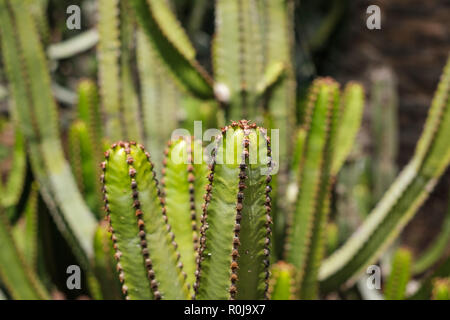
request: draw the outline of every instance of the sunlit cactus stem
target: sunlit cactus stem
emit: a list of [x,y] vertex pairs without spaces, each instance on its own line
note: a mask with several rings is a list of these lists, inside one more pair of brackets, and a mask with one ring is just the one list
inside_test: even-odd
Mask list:
[[270,144],[266,130],[243,120],[222,128],[222,134],[217,137],[211,161],[211,169],[203,211],[199,253],[195,287],[196,299],[262,299],[267,298],[271,229],[270,169],[271,171]]
[[102,165],[103,173],[101,177],[103,185],[105,208],[109,222],[119,277],[122,284],[122,290],[127,299],[188,299],[188,290],[185,284],[185,276],[175,240],[174,235],[168,222],[155,175],[149,154],[145,150],[143,146],[132,142],[120,142],[113,145],[106,153],[106,160]]

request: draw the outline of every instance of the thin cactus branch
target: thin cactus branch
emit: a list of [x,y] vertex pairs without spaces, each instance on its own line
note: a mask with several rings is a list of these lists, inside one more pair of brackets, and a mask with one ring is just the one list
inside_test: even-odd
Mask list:
[[[295,9],[294,1],[290,0],[264,0],[258,1],[260,8],[261,31],[263,43],[262,47],[263,55],[264,72],[267,73],[271,69],[283,67],[283,73],[280,78],[270,89],[265,96],[266,102],[265,102],[271,124],[271,128],[278,129],[280,139],[279,145],[280,173],[286,172],[290,160],[291,152],[288,146],[288,141],[292,140],[296,123],[295,105],[296,95],[296,85],[294,63],[294,37],[293,33],[294,27],[294,22],[293,17]],[[282,187],[284,183],[282,176],[282,184],[278,194],[283,194],[285,190]]]
[[178,127],[177,90],[172,80],[164,76],[165,72],[158,57],[154,51],[147,38],[142,30],[138,30],[137,35],[137,61],[139,69],[142,97],[142,110],[145,144],[154,159],[155,163],[162,163],[165,144],[169,138],[172,131]]
[[121,47],[120,52],[120,56],[121,100],[121,108],[123,120],[125,137],[129,140],[141,140],[143,132],[141,126],[139,107],[139,103],[133,80],[131,65],[131,62],[135,52],[133,51],[136,27],[136,20],[134,13],[128,1],[120,0],[120,41]]
[[[92,144],[98,144],[101,140],[103,136],[103,129],[101,113],[98,94],[96,86],[94,82],[88,79],[84,79],[79,83],[78,88],[78,103],[77,118],[85,123],[89,130],[89,134],[92,140]],[[100,149],[95,152],[101,155],[102,151],[101,148],[95,148]]]
[[133,0],[136,16],[156,52],[176,80],[180,84],[195,95],[201,98],[210,99],[214,97],[211,78],[195,59],[195,51],[183,29],[179,25],[173,13],[164,1],[146,0]]
[[331,170],[333,177],[337,177],[336,176],[353,148],[357,134],[361,126],[362,118],[364,107],[364,90],[361,84],[353,82],[347,84],[342,95],[339,119],[339,123],[337,131],[337,135],[335,142],[333,158],[333,162]]
[[412,269],[413,274],[419,274],[424,272],[434,265],[445,253],[448,249],[450,244],[450,204],[440,228],[441,229],[433,241],[425,250],[414,262]]
[[390,69],[383,68],[375,71],[372,75],[371,103],[372,121],[372,130],[374,145],[374,153],[372,162],[374,198],[372,203],[376,203],[394,180],[397,173],[396,161],[398,149],[398,114],[398,101],[396,83],[393,73]]
[[101,202],[101,190],[98,178],[100,174],[100,169],[98,165],[102,157],[102,146],[100,142],[102,139],[102,126],[96,87],[92,81],[88,80],[84,80],[80,82],[78,89],[78,101],[77,118],[71,126],[69,132],[69,159],[80,190],[85,198],[88,205],[93,213],[100,219],[102,205]]
[[70,163],[79,188],[85,199],[87,204],[92,212],[99,218],[101,214],[101,200],[100,185],[98,181],[99,171],[97,170],[99,162],[95,159],[96,150],[96,146],[90,138],[89,131],[84,121],[78,120],[71,125],[69,133],[69,140],[70,150],[69,148]]
[[95,29],[91,29],[69,39],[61,42],[50,45],[47,50],[47,54],[50,59],[56,60],[69,58],[94,47],[98,43],[99,39],[99,32]]
[[434,280],[433,285],[432,299],[435,300],[450,300],[450,278],[442,278]]

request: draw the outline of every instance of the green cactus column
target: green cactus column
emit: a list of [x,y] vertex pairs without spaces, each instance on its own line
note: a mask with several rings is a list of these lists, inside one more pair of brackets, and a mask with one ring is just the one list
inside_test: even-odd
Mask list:
[[287,263],[283,261],[280,261],[271,267],[271,274],[269,284],[269,295],[271,300],[291,300],[295,299],[296,291],[297,291],[295,275],[295,269],[292,265]]
[[409,249],[403,248],[399,248],[396,252],[393,258],[391,268],[391,272],[386,284],[385,291],[385,300],[402,300],[405,298],[407,285],[411,277],[411,269],[412,255]]
[[188,299],[188,290],[183,277],[180,255],[177,251],[177,245],[174,241],[174,235],[168,222],[166,211],[159,197],[160,193],[150,157],[142,145],[121,142],[113,145],[106,155],[106,160],[102,165],[104,172],[102,176],[105,207],[111,227],[112,238],[119,275],[119,279],[122,283],[122,290],[127,299]]
[[317,275],[324,249],[324,230],[327,220],[331,181],[332,153],[336,138],[339,90],[336,82],[329,78],[323,78],[315,81],[312,85],[305,117],[304,129],[307,133],[304,138],[302,158],[297,169],[299,190],[294,212],[292,216],[288,230],[286,249],[287,262],[292,263],[299,272],[298,277],[300,284],[300,298],[305,299],[317,299],[318,289]]
[[261,299],[266,298],[268,286],[269,251],[271,234],[271,223],[270,172],[272,164],[270,154],[270,141],[266,134],[266,130],[249,124],[248,121],[242,120],[224,128],[217,138],[213,156],[203,211],[199,255],[197,261],[196,282],[194,287],[197,299]]
[[323,262],[320,268],[319,276],[322,291],[329,291],[338,287],[344,283],[352,283],[364,268],[378,259],[383,252],[388,247],[404,228],[427,198],[450,163],[450,145],[447,140],[450,135],[450,59],[449,59],[443,73],[437,90],[430,108],[420,140],[417,144],[414,156],[389,188],[380,201],[360,227],[343,246]]
[[208,180],[207,181],[208,168],[202,157],[202,146],[201,141],[194,141],[189,137],[185,137],[169,142],[168,147],[165,152],[166,157],[163,162],[164,166],[162,170],[163,176],[161,182],[163,186],[163,198],[166,210],[167,217],[171,222],[172,229],[176,237],[182,262],[186,273],[188,286],[191,288],[195,280],[196,256],[199,245],[199,234],[201,210],[203,202],[203,197]]

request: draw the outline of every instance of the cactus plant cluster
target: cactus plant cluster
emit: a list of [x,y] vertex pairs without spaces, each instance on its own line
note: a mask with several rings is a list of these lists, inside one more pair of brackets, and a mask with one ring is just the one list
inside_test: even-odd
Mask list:
[[[96,299],[317,299],[352,290],[366,267],[386,257],[392,259],[390,274],[384,274],[383,293],[385,299],[448,299],[450,270],[448,253],[450,210],[435,241],[418,257],[395,240],[428,197],[450,163],[450,59],[444,69],[412,159],[395,179],[396,127],[396,108],[379,100],[384,96],[383,77],[376,77],[372,95],[376,160],[369,166],[375,173],[373,199],[367,200],[366,165],[349,158],[355,152],[365,104],[365,92],[361,84],[351,81],[343,87],[329,76],[314,79],[303,101],[297,102],[294,56],[293,0],[216,0],[215,5],[215,34],[212,44],[212,74],[196,59],[196,50],[167,1],[154,0],[97,0],[97,43],[98,80],[84,79],[79,83],[76,103],[67,126],[61,125],[60,111],[52,93],[50,69],[44,46],[49,39],[44,7],[27,0],[0,0],[0,37],[2,64],[9,85],[9,116],[15,139],[11,154],[14,163],[0,186],[0,297],[19,299],[49,299],[56,295],[55,275],[41,258],[51,251],[51,234],[70,248],[68,256],[82,267],[87,295]],[[348,194],[339,193],[340,187],[351,192],[364,183],[365,193],[354,193],[361,222],[356,230],[343,218],[342,208],[348,207]],[[203,125],[220,127],[209,146],[199,137],[188,134],[170,138],[173,131],[179,127],[190,133],[194,120],[201,120]],[[414,294],[407,290],[412,277],[422,285]],[[389,124],[379,120],[383,114],[389,114]]]

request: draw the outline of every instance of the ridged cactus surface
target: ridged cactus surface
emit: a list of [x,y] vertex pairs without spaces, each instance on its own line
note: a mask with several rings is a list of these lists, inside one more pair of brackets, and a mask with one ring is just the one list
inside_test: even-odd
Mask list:
[[221,135],[217,137],[211,161],[211,170],[203,211],[199,253],[195,287],[196,299],[261,299],[266,298],[268,286],[271,229],[270,166],[270,141],[265,130],[243,120],[224,128]]

